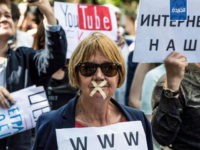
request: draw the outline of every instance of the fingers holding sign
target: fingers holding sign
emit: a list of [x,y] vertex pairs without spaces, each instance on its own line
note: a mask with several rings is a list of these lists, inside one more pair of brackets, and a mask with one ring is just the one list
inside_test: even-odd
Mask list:
[[10,94],[4,87],[0,86],[0,106],[4,108],[10,108],[11,105],[15,104],[14,100],[13,99]]
[[175,52],[173,52],[169,55],[167,57],[164,62],[166,70],[167,76],[167,87],[174,90],[178,90],[181,82],[184,76],[186,68],[188,65],[187,58],[183,55],[179,53],[174,51]]

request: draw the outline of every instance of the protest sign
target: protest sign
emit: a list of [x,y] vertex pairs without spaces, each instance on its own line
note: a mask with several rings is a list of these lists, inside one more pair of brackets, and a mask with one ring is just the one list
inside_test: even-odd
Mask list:
[[11,135],[16,134],[35,127],[38,117],[43,113],[50,111],[50,107],[43,87],[37,87],[33,86],[28,88],[27,88],[11,93],[11,95],[16,103],[16,104],[13,105],[8,109],[0,107],[0,139]]
[[199,27],[200,29],[200,8],[199,10],[200,0],[194,0],[191,1],[187,0],[167,0],[163,1],[157,0],[141,0],[137,22],[136,41],[134,54],[133,61],[138,62],[161,62],[173,51],[177,51],[181,53],[186,56],[189,62],[200,62],[199,55],[200,57],[200,35],[199,37],[200,32]]
[[105,6],[95,5],[80,4],[60,2],[55,2],[54,5],[54,9],[55,15],[58,20],[60,25],[62,26],[66,33],[67,43],[68,41],[67,56],[65,57],[70,58],[77,45],[87,36],[92,32],[97,31],[101,32],[105,34],[115,41],[117,40],[117,26],[116,17],[114,11]]
[[59,150],[103,150],[101,149],[110,150],[147,150],[147,145],[146,138],[141,121],[131,121],[129,122],[124,122],[113,124],[108,126],[98,127],[75,128],[57,129],[56,130],[57,141]]

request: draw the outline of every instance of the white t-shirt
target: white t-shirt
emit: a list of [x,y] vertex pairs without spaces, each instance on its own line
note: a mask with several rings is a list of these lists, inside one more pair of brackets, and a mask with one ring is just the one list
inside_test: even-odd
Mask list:
[[19,30],[18,29],[16,35],[18,36],[16,37],[17,39],[16,47],[20,47],[23,46],[28,47],[32,47],[33,41],[33,37],[29,34],[25,32]]

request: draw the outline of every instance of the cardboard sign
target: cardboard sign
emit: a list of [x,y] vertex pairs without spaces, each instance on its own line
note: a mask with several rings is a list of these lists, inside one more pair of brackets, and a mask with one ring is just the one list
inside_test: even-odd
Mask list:
[[110,150],[145,150],[149,149],[147,147],[146,136],[143,129],[141,121],[132,121],[130,122],[124,122],[102,127],[96,127],[76,128],[56,129],[57,141],[59,150],[103,150],[101,149]]
[[35,127],[38,117],[43,113],[50,111],[50,107],[43,87],[37,87],[34,86],[27,88],[11,93],[11,95],[16,103],[17,104],[13,105],[8,109],[0,107],[0,139],[4,138],[5,137],[13,135]]
[[117,23],[115,14],[112,10],[105,6],[95,5],[79,4],[71,3],[59,2],[55,2],[54,5],[54,9],[55,15],[58,20],[60,25],[62,26],[66,33],[66,36],[68,44],[67,55],[66,57],[70,59],[71,55],[79,43],[87,36],[93,32],[97,31],[105,34],[115,41],[117,40]]
[[[172,4],[172,2],[176,1],[176,2],[181,0],[166,0],[164,1],[156,0],[141,0],[137,22],[136,41],[134,54],[133,61],[138,62],[161,62],[173,51],[177,51],[181,53],[186,56],[189,62],[200,62],[200,35],[199,37],[200,31],[200,10],[199,8],[200,4],[200,0],[194,0],[190,1],[182,0],[181,1],[180,6],[178,4],[180,3]],[[170,9],[175,13],[171,17],[175,20],[170,20]],[[187,12],[187,16],[186,20],[182,20],[185,18],[182,16],[186,15]],[[170,1],[171,2],[171,9],[170,6]]]

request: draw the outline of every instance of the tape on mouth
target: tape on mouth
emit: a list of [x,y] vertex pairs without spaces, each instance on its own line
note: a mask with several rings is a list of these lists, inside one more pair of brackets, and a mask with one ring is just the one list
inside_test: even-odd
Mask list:
[[102,89],[103,86],[106,85],[107,81],[106,80],[102,81],[102,82],[98,84],[94,81],[92,81],[92,83],[94,87],[94,88],[90,93],[91,98],[97,91],[102,95],[103,99],[107,98],[106,97],[106,94],[105,93]]

